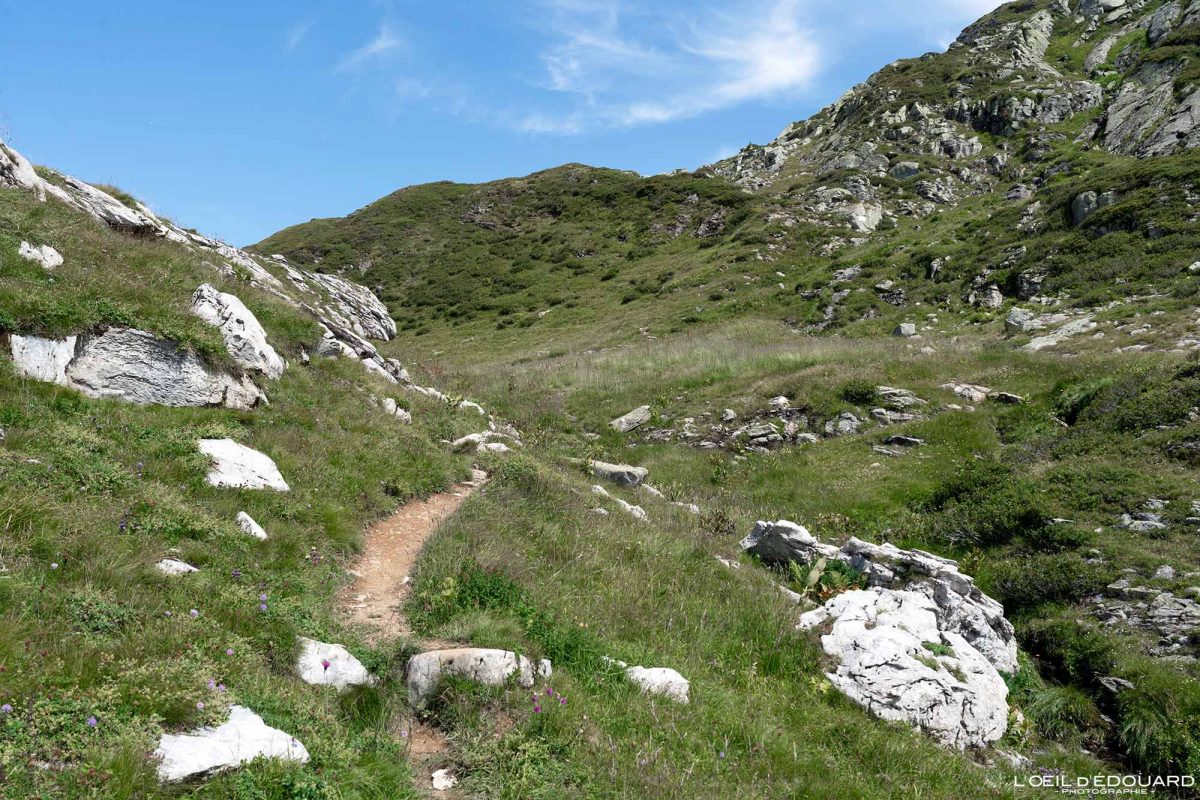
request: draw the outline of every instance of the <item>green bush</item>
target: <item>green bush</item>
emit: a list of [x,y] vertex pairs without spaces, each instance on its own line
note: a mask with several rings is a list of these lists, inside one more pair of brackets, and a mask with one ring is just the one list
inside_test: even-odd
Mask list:
[[1046,619],[1024,622],[1018,625],[1017,633],[1022,645],[1036,660],[1039,666],[1048,677],[1063,683],[1087,686],[1095,686],[1098,678],[1112,674],[1116,663],[1114,639],[1090,625],[1082,624],[1072,619]]
[[955,546],[991,546],[1003,544],[1018,536],[1033,534],[1048,525],[1050,515],[1043,501],[1041,487],[1033,481],[1016,473],[1012,468],[995,461],[971,461],[960,467],[954,475],[939,486],[917,509],[933,513],[930,523],[934,537]]
[[986,576],[986,585],[989,592],[1004,605],[1008,613],[1019,613],[1045,604],[1070,603],[1102,590],[1108,581],[1106,576],[1098,566],[1087,564],[1077,556],[1062,554],[1039,554],[1005,560],[991,567]]
[[1119,719],[1117,739],[1135,768],[1159,775],[1194,775],[1200,773],[1200,686],[1194,678],[1186,678],[1171,670],[1147,666],[1124,676],[1133,683],[1133,687],[1123,691],[1116,697]]
[[875,383],[869,380],[857,379],[843,384],[839,390],[840,397],[847,402],[861,406],[868,406],[874,404],[878,398],[878,391]]

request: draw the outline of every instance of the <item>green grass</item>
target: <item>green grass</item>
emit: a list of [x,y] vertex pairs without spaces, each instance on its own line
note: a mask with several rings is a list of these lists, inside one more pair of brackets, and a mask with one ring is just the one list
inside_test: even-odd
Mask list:
[[[332,601],[367,524],[409,498],[428,495],[469,474],[467,461],[449,454],[439,440],[470,431],[479,421],[417,396],[407,398],[418,421],[409,427],[370,406],[365,393],[388,394],[356,364],[319,359],[303,367],[295,355],[314,344],[317,327],[299,311],[245,285],[227,285],[198,255],[173,245],[127,239],[53,203],[37,204],[22,193],[0,190],[0,296],[11,331],[62,335],[114,323],[135,325],[187,343],[215,364],[227,362],[219,335],[187,313],[191,292],[205,280],[241,295],[265,325],[272,342],[292,363],[282,379],[266,387],[271,403],[254,410],[144,408],[83,397],[73,391],[17,378],[7,357],[0,358],[0,633],[0,701],[14,708],[0,719],[0,797],[143,797],[179,794],[159,787],[148,757],[161,732],[221,721],[229,702],[243,703],[305,743],[313,757],[306,768],[259,763],[183,792],[206,797],[415,797],[400,742],[390,735],[390,719],[406,702],[401,684],[385,682],[371,714],[293,676],[292,649],[298,634],[344,643],[385,677],[401,667],[401,653],[373,647],[334,614]],[[208,486],[197,439],[227,436],[272,456],[293,489],[287,494],[222,490]],[[49,277],[14,256],[21,239],[53,244],[67,261]],[[184,578],[165,578],[153,565],[166,556],[182,558],[201,570]],[[234,517],[245,510],[267,528],[271,539],[261,543],[238,531]],[[105,304],[123,308],[119,320],[103,315]]]

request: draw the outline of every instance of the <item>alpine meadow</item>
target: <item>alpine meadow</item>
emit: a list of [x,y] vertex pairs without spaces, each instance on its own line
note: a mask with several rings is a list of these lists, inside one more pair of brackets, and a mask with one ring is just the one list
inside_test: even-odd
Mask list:
[[344,217],[312,219],[239,249],[156,213],[132,194],[39,165],[0,142],[0,798],[597,798],[945,798],[1040,798],[1078,791],[1195,798],[1200,746],[1200,0],[1017,0],[972,23],[945,51],[894,62],[774,139],[698,169],[652,176],[574,163],[485,184],[433,183],[403,188]]

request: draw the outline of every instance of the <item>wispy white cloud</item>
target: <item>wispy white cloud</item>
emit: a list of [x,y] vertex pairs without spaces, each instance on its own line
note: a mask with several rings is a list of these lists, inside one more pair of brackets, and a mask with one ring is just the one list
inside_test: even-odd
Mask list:
[[303,20],[295,23],[288,29],[285,38],[285,47],[289,52],[298,48],[306,38],[313,27],[314,22],[310,20]]
[[341,59],[336,68],[340,72],[353,71],[403,46],[405,41],[392,27],[389,23],[383,22],[380,26],[374,38],[359,48],[351,52]]
[[544,69],[543,88],[573,97],[565,109],[532,111],[517,121],[518,129],[536,133],[576,133],[590,125],[625,127],[663,123],[797,91],[815,75],[821,59],[815,37],[802,25],[800,0],[744,0],[715,7],[655,11],[624,5],[617,0],[542,0],[550,19],[549,42],[540,56]]

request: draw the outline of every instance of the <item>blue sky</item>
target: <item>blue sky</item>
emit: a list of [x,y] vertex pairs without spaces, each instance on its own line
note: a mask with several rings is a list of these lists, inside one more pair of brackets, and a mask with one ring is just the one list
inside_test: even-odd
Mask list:
[[571,161],[654,173],[708,163],[750,142],[766,142],[793,120],[805,118],[883,65],[897,58],[945,48],[961,28],[1000,3],[996,0],[724,0],[715,3],[668,0],[415,0],[123,2],[0,0],[0,135],[32,159],[92,181],[116,183],[181,223],[243,246],[311,217],[343,215],[402,186],[438,180],[476,182],[527,173]]

